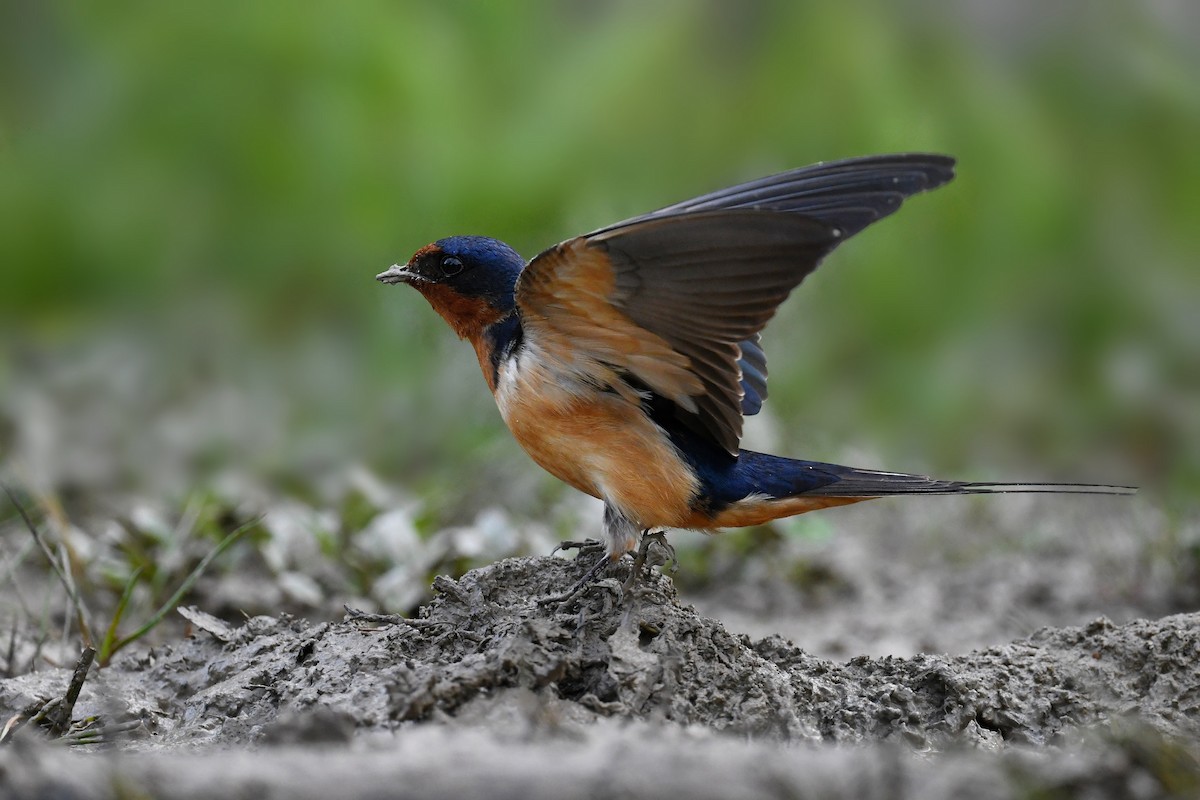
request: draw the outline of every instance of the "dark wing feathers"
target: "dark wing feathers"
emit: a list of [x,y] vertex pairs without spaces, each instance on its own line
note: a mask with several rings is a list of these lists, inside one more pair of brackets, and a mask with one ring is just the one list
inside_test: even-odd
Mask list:
[[[894,212],[908,195],[938,187],[953,178],[953,159],[941,155],[901,154],[818,164],[728,188],[621,222],[551,248],[530,262],[517,284],[517,300],[528,331],[569,347],[568,330],[580,348],[580,321],[567,317],[585,310],[603,316],[611,331],[603,337],[603,369],[624,370],[677,405],[681,419],[731,453],[738,453],[743,415],[756,414],[767,396],[767,367],[759,334],[778,306],[831,249],[871,223]],[[620,335],[644,351],[624,358],[610,345]],[[646,351],[669,355],[659,369],[647,365]]]
[[742,416],[750,416],[758,413],[767,397],[767,368],[765,354],[760,345],[762,335],[756,333],[754,336],[739,343],[740,356],[737,362],[742,377],[741,384],[743,395],[741,406]]
[[742,375],[736,364],[743,355],[739,343],[755,338],[787,295],[839,240],[830,225],[795,214],[736,210],[700,212],[650,220],[587,238],[589,242],[605,248],[616,278],[611,302],[639,326],[663,339],[677,352],[688,358],[705,391],[694,399],[698,412],[682,419],[736,454],[742,429]]
[[947,156],[928,154],[897,154],[864,157],[807,166],[721,190],[682,202],[609,226],[598,233],[650,219],[712,210],[751,209],[804,214],[830,223],[842,230],[845,239],[872,223],[898,210],[903,199],[911,195],[936,188],[950,181],[954,175],[954,159]]

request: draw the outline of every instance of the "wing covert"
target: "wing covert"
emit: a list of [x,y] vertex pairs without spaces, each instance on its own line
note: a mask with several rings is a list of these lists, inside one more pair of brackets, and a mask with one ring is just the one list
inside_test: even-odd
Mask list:
[[[778,306],[839,240],[832,226],[798,215],[768,212],[730,211],[697,213],[641,223],[563,243],[532,260],[517,284],[517,300],[527,332],[556,360],[595,381],[618,380],[623,371],[679,406],[682,420],[714,440],[730,453],[737,453],[742,429],[745,374],[757,397],[748,403],[753,408],[765,394],[765,360],[756,338]],[[738,366],[742,359],[755,375]]]

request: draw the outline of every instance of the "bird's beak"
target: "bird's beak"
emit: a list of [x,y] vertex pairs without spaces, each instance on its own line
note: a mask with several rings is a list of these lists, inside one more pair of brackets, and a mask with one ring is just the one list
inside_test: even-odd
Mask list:
[[409,283],[413,280],[421,277],[416,273],[409,269],[407,264],[403,265],[397,265],[392,266],[387,270],[378,274],[375,280],[388,284],[405,283]]

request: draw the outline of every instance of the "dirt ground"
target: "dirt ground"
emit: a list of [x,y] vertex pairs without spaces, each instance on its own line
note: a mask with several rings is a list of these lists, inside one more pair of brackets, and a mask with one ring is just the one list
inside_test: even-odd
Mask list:
[[[360,614],[325,623],[260,615],[232,625],[195,608],[183,608],[191,636],[161,647],[134,649],[88,677],[73,716],[107,729],[106,742],[67,750],[22,728],[0,752],[0,795],[11,797],[292,797],[649,797],[683,793],[694,797],[1008,797],[1043,796],[1200,797],[1200,612],[1137,619],[1138,606],[1166,609],[1181,589],[1162,586],[1135,591],[1110,571],[1122,551],[1121,536],[1099,537],[1033,558],[1001,548],[972,564],[914,573],[921,557],[865,558],[887,536],[880,531],[826,548],[822,579],[801,601],[765,584],[706,594],[702,604],[728,621],[707,618],[680,599],[670,576],[657,567],[635,591],[621,598],[628,563],[570,602],[539,602],[577,580],[592,558],[516,557],[434,584],[434,598],[414,619]],[[6,717],[63,694],[71,672],[60,668],[0,681],[0,706]],[[1080,614],[1079,603],[1111,604],[1116,617],[1037,630],[953,655],[929,655],[941,644],[1000,637],[1034,620]],[[907,576],[908,605],[897,602],[880,582],[887,572]],[[806,649],[768,630],[790,626],[809,631]],[[909,635],[879,635],[900,617],[896,606],[905,606]],[[788,622],[787,603],[808,604],[808,618]],[[1005,616],[995,609],[1023,596],[1026,610]],[[902,552],[934,552],[911,539]],[[840,638],[833,633],[835,616],[847,628]]]

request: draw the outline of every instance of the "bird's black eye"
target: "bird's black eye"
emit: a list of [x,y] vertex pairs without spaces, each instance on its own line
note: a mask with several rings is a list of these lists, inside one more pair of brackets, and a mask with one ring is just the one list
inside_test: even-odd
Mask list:
[[445,277],[450,277],[458,274],[462,272],[464,268],[462,261],[458,258],[454,256],[444,256],[441,261],[441,268]]

